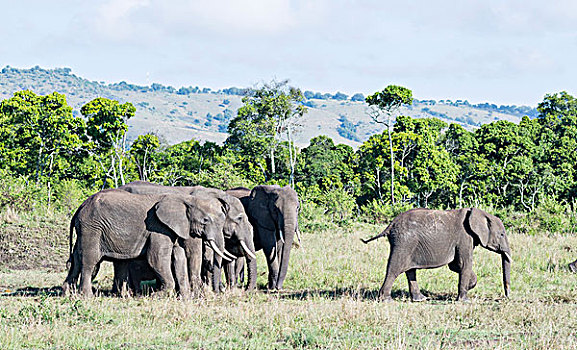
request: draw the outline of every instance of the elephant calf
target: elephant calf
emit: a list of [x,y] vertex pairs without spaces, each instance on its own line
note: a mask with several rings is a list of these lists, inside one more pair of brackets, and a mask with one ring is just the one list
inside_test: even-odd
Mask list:
[[419,209],[410,210],[397,216],[382,233],[362,242],[366,243],[384,236],[388,237],[391,249],[388,261],[385,280],[379,292],[379,299],[391,300],[391,290],[394,280],[404,271],[408,281],[410,295],[413,301],[421,301],[427,298],[420,292],[416,278],[416,269],[436,268],[448,264],[450,270],[459,273],[458,300],[467,300],[467,292],[477,284],[477,278],[472,269],[472,253],[475,246],[480,245],[489,250],[501,254],[502,258],[503,279],[505,294],[508,298],[510,287],[510,273],[511,255],[508,241],[502,221],[497,217],[478,209],[472,208],[443,211],[439,210]]

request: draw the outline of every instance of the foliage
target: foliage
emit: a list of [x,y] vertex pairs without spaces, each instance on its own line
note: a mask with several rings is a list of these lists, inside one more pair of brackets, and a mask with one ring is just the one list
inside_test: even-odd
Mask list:
[[290,178],[292,182],[297,151],[293,141],[293,136],[299,127],[298,120],[307,112],[307,108],[303,105],[304,97],[299,89],[289,86],[287,80],[279,82],[273,81],[258,89],[252,90],[243,99],[243,106],[238,109],[236,117],[232,119],[228,127],[229,135],[226,141],[226,145],[249,159],[260,168],[265,178],[283,178],[278,176],[276,169],[276,158],[275,153],[284,137],[288,142],[290,173]]

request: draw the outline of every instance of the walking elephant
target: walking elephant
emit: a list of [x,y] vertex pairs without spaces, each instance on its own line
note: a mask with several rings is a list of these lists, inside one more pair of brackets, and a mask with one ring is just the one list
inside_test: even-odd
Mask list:
[[503,223],[499,218],[476,208],[443,211],[439,210],[419,209],[410,210],[397,216],[382,233],[362,242],[367,243],[381,237],[388,237],[391,248],[384,282],[379,292],[379,298],[390,300],[392,285],[397,276],[404,272],[407,278],[412,301],[421,301],[426,299],[419,289],[416,278],[416,270],[441,267],[448,264],[450,270],[459,273],[458,292],[458,300],[467,300],[467,292],[477,284],[477,278],[472,269],[473,261],[472,253],[474,248],[479,245],[491,251],[501,254],[503,279],[505,296],[509,297],[510,289],[510,276],[511,254],[507,237]]
[[[238,188],[227,190],[228,193],[240,199],[244,207],[255,232],[254,237],[254,245],[256,250],[262,249],[266,257],[268,268],[268,289],[275,290],[281,290],[286,277],[291,250],[295,236],[300,241],[298,226],[298,217],[299,201],[297,193],[289,186],[281,187],[273,185],[260,185],[250,190],[243,188]],[[231,267],[231,271],[227,272],[227,276],[234,276],[240,269]],[[242,264],[241,258],[237,264]]]
[[[256,285],[256,259],[253,238],[253,229],[239,199],[220,190],[198,186],[169,187],[142,181],[137,181],[122,186],[117,189],[138,194],[156,194],[160,193],[182,195],[218,202],[222,204],[225,215],[225,220],[222,232],[224,240],[224,246],[223,253],[225,262],[240,256],[246,257],[248,265],[248,281],[246,289],[251,291]],[[186,252],[188,263],[190,279],[194,286],[195,282],[200,283],[201,270],[203,254],[203,244],[201,240],[193,238],[185,241]],[[208,275],[214,291],[218,292],[220,288],[222,261],[223,257],[219,254],[213,254],[214,249],[205,250],[204,256],[209,257],[208,268],[212,271]]]
[[[75,285],[80,274],[80,292],[87,296],[92,296],[91,282],[95,267],[103,260],[122,261],[144,257],[159,279],[161,290],[172,290],[175,286],[172,269],[173,267],[181,294],[186,297],[190,291],[185,255],[184,242],[192,237],[201,237],[213,243],[217,251],[224,250],[222,232],[224,221],[224,214],[212,201],[188,196],[164,195],[137,195],[122,191],[112,189],[99,192],[91,196],[81,205],[72,218],[70,226],[70,263],[68,275],[63,284],[63,293],[68,293]],[[72,249],[72,235],[75,228],[77,233],[76,241]],[[220,250],[215,242],[221,242]]]

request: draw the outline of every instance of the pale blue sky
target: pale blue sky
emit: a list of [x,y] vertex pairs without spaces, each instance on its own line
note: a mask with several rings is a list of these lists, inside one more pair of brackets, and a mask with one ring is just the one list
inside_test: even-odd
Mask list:
[[369,94],[391,84],[406,86],[418,99],[467,99],[473,103],[486,102],[536,106],[545,94],[564,90],[577,95],[577,1],[507,0],[461,1],[372,1],[210,0],[202,1],[110,0],[104,1],[53,0],[49,1],[6,1],[1,5],[0,34],[0,65],[27,68],[38,65],[44,68],[69,67],[76,74],[94,81],[125,82],[147,85],[156,82],[177,87],[192,85],[216,89],[233,86],[246,87],[274,79],[290,79],[291,84],[305,90]]

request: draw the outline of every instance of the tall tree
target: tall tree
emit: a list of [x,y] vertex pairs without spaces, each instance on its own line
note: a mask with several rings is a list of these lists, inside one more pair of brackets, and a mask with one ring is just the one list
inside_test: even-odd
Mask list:
[[82,118],[74,117],[72,113],[72,108],[67,104],[65,96],[56,92],[43,96],[27,90],[16,92],[12,98],[0,102],[0,119],[3,123],[0,127],[0,134],[3,138],[0,142],[0,163],[0,167],[5,167],[20,174],[27,174],[34,173],[37,182],[44,181],[48,188],[48,201],[51,201],[51,189],[52,179],[56,172],[63,178],[73,160],[74,156],[86,143],[85,124]]
[[388,85],[383,91],[377,92],[367,97],[365,101],[368,103],[371,108],[370,115],[373,120],[378,123],[383,124],[387,127],[389,141],[391,181],[390,195],[392,204],[394,204],[394,160],[392,134],[392,130],[394,119],[400,108],[404,105],[411,105],[413,100],[412,91],[404,87],[393,85]]
[[[81,108],[81,112],[87,119],[87,132],[94,143],[96,152],[101,158],[100,164],[107,177],[112,176],[114,183],[117,188],[119,176],[122,184],[125,184],[123,163],[126,152],[126,132],[128,129],[127,121],[135,115],[136,108],[129,102],[122,104],[115,100],[111,100],[106,98],[96,98],[85,105]],[[108,159],[110,163],[107,167],[101,159]]]
[[149,174],[151,170],[152,166],[151,162],[153,154],[158,148],[160,144],[158,137],[153,134],[149,133],[144,135],[140,135],[135,139],[130,148],[130,153],[131,153],[138,170],[140,180],[148,181]]
[[290,182],[293,183],[297,152],[294,142],[294,135],[300,125],[298,121],[308,110],[304,105],[304,97],[300,89],[288,85],[288,80],[279,82],[273,81],[268,84],[264,84],[260,89],[251,89],[243,99],[243,106],[238,109],[236,117],[232,119],[228,127],[229,135],[226,144],[231,148],[237,150],[254,159],[267,179],[265,167],[267,159],[270,166],[270,175],[274,177],[276,173],[275,158],[275,153],[283,138],[289,143]]

